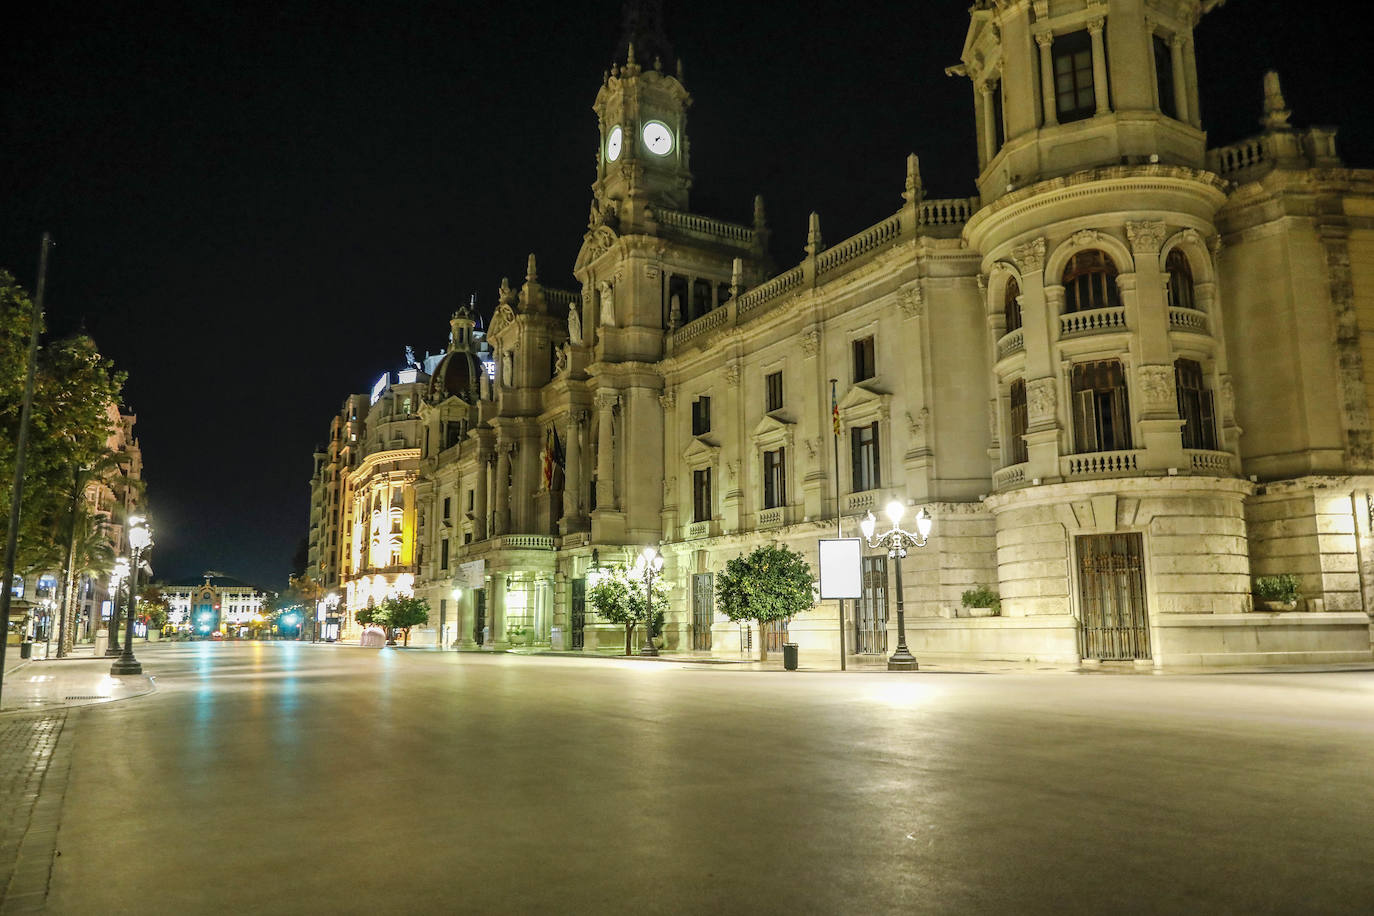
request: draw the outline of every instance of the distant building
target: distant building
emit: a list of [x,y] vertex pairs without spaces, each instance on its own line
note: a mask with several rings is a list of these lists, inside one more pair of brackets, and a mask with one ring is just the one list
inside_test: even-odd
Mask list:
[[[977,196],[931,199],[914,154],[907,163],[902,206],[855,236],[828,246],[813,214],[804,257],[778,273],[769,262],[763,201],[745,225],[692,212],[687,114],[691,98],[662,33],[643,17],[594,96],[599,136],[589,222],[567,292],[544,285],[532,257],[519,290],[502,280],[483,347],[495,381],[473,384],[471,315],[454,315],[448,355],[425,384],[383,383],[384,402],[360,429],[351,398],[316,469],[316,563],[349,585],[350,608],[409,582],[439,613],[415,641],[616,650],[622,633],[591,618],[584,600],[592,558],[623,562],[648,544],[661,548],[673,597],[664,635],[670,650],[735,655],[789,639],[817,657],[835,657],[843,631],[831,604],[758,635],[714,612],[714,573],[758,544],[781,541],[815,560],[818,540],[893,502],[934,515],[931,543],[901,560],[864,550],[861,596],[842,625],[849,650],[881,658],[895,647],[895,563],[902,562],[909,643],[918,657],[1235,664],[1368,661],[1374,590],[1374,442],[1370,414],[1374,377],[1374,171],[1347,168],[1337,156],[1333,128],[1294,128],[1276,75],[1255,90],[1263,131],[1237,145],[1207,148],[1192,31],[1218,0],[975,0],[953,72],[973,84]],[[1292,608],[1262,607],[1251,597],[1258,577],[1295,574],[1302,596]],[[965,617],[960,594],[980,584],[1000,593],[1000,617]]]
[[188,630],[200,635],[226,630],[230,627],[249,626],[257,615],[262,614],[264,604],[274,593],[214,570],[205,572],[201,577],[194,577],[171,583],[159,583],[168,602],[168,622],[177,629]]

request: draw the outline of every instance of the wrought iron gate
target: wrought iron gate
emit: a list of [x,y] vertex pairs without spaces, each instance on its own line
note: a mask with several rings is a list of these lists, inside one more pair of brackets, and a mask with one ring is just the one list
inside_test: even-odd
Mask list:
[[883,556],[862,557],[862,597],[855,602],[854,627],[854,651],[858,654],[885,654],[887,650],[887,624],[888,620],[887,599],[887,557]]
[[576,649],[584,649],[585,635],[585,603],[586,581],[585,577],[571,580],[571,648]]
[[1079,536],[1075,539],[1079,571],[1081,618],[1080,652],[1083,659],[1116,660],[1151,659],[1142,559],[1142,536],[1138,533]]
[[486,624],[486,592],[483,588],[475,590],[475,606],[473,636],[474,641],[480,646],[484,644],[483,635]]
[[714,619],[713,574],[708,572],[692,575],[692,598],[693,604],[692,627],[692,649],[696,651],[706,651],[712,648],[712,636],[711,629]]

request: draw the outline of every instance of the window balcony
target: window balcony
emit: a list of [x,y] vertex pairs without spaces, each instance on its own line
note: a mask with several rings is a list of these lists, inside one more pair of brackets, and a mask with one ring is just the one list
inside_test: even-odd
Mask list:
[[1026,483],[1028,463],[1023,462],[1002,468],[994,472],[993,477],[994,488],[998,491],[1022,486]]
[[1169,315],[1169,326],[1171,330],[1178,330],[1204,334],[1210,333],[1206,313],[1196,309],[1177,307],[1170,307],[1168,311]]
[[512,550],[554,550],[554,538],[546,535],[515,534],[513,535],[504,535],[501,540],[501,549]]
[[869,511],[876,510],[880,503],[880,498],[882,491],[875,489],[850,493],[843,497],[843,505],[845,514],[859,514]]
[[718,529],[716,523],[712,520],[706,521],[692,522],[685,526],[683,536],[684,540],[697,539],[711,537],[718,533]]
[[1117,306],[1067,313],[1060,316],[1060,339],[1064,338],[1110,332],[1127,330],[1124,307]]
[[1066,479],[1077,479],[1095,477],[1120,476],[1134,476],[1138,471],[1138,461],[1141,450],[1122,450],[1079,454],[1060,457],[1060,473]]
[[1191,471],[1196,474],[1216,476],[1235,476],[1234,456],[1228,452],[1208,450],[1187,449],[1185,453],[1189,456]]
[[758,512],[756,522],[756,530],[762,530],[784,526],[788,523],[787,507],[783,506],[773,507],[774,508],[763,509]]
[[1018,328],[1000,337],[997,346],[997,358],[1000,360],[1024,350],[1024,334],[1022,328]]

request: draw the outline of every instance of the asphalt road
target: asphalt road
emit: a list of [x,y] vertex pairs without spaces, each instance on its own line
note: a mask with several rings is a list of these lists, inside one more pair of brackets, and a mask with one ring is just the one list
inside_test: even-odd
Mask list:
[[793,673],[647,662],[282,645],[206,644],[153,647],[142,655],[159,688],[155,694],[72,713],[72,760],[47,911],[57,913],[1119,913],[1371,912],[1374,905],[1374,672],[1173,676],[1048,673],[959,674]]

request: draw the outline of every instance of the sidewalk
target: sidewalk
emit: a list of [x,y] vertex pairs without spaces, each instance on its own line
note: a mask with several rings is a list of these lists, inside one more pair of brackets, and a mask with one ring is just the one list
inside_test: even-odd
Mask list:
[[112,677],[109,672],[113,659],[94,656],[92,646],[79,646],[72,656],[61,659],[17,659],[6,653],[3,692],[0,698],[0,715],[49,710],[114,701],[147,694],[156,690],[153,678],[147,675],[131,675]]

